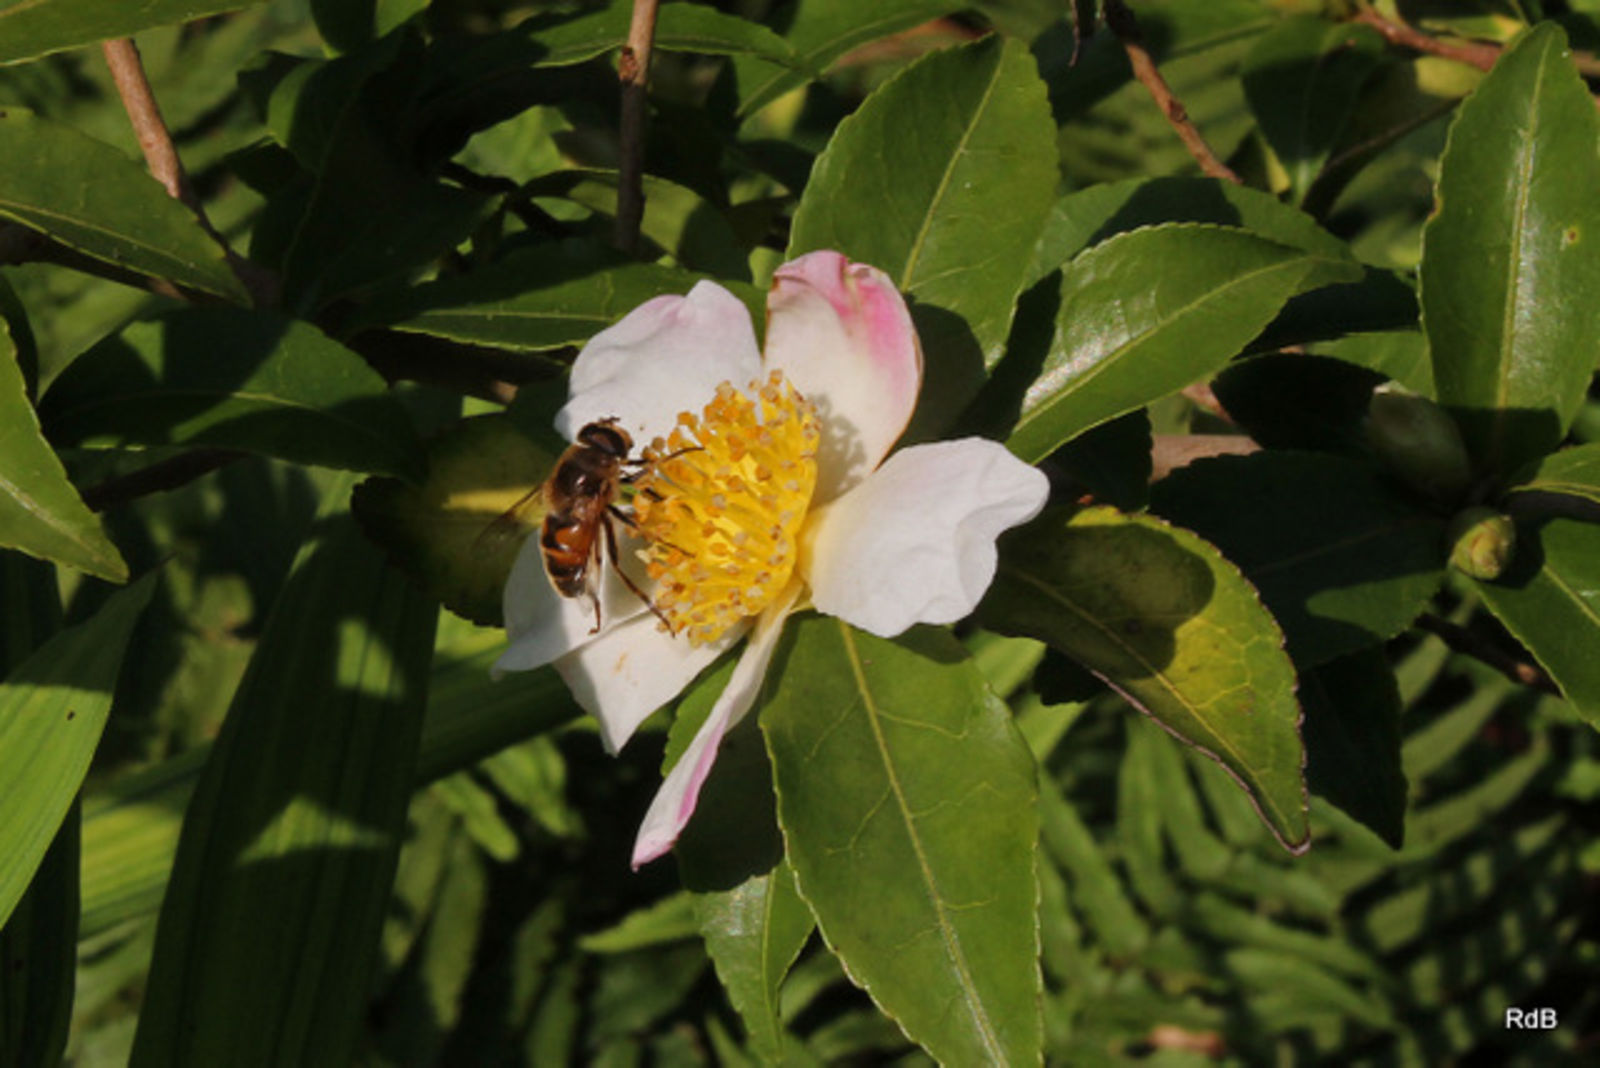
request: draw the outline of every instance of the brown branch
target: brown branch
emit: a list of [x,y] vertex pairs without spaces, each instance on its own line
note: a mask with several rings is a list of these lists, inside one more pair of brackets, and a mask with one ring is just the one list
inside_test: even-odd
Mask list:
[[621,251],[631,254],[637,249],[644,208],[642,183],[646,92],[657,13],[657,0],[633,0],[632,16],[627,42],[621,51],[618,74],[621,85],[620,146],[617,204],[613,242]]
[[184,169],[152,91],[136,46],[130,37],[103,42],[102,52],[151,174],[160,182],[170,195],[192,211],[203,229],[221,248],[230,267],[259,307],[275,303],[277,290],[276,279],[268,272],[237,255],[211,223]]
[[146,496],[179,488],[247,454],[238,451],[222,449],[198,449],[155,462],[135,472],[110,478],[84,489],[80,496],[92,511],[101,512]]
[[1184,107],[1174,94],[1145,47],[1134,15],[1121,0],[1104,0],[1103,15],[1107,26],[1119,40],[1128,56],[1135,78],[1144,85],[1204,174],[1243,185],[1241,178],[1216,155],[1190,120]]
[[1487,71],[1493,66],[1501,51],[1500,47],[1479,43],[1451,43],[1422,32],[1407,24],[1389,19],[1372,8],[1363,6],[1352,18],[1354,22],[1367,25],[1377,30],[1389,43],[1423,53],[1449,59]]
[[1475,659],[1499,671],[1514,682],[1554,696],[1563,696],[1549,675],[1536,665],[1518,659],[1490,641],[1462,626],[1429,613],[1425,613],[1416,619],[1417,628],[1440,638],[1452,650]]

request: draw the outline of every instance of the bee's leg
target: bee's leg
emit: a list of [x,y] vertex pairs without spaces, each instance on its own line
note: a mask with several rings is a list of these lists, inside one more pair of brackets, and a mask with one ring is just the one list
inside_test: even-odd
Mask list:
[[623,466],[633,469],[622,474],[620,479],[625,483],[630,483],[636,480],[649,468],[671,460],[679,456],[696,451],[703,451],[704,447],[698,445],[685,447],[654,459],[631,459],[623,461]]
[[[599,578],[603,572],[604,562],[600,543],[596,540],[591,550],[584,592],[593,607],[595,623],[589,632],[590,636],[599,632],[602,623],[600,597],[598,592]],[[605,524],[609,532],[609,524]]]
[[[614,505],[608,505],[608,512],[631,529],[638,531],[638,524],[633,517],[622,511]],[[652,540],[686,555],[690,555],[686,550],[664,539],[657,538]],[[616,551],[613,542],[612,551],[614,559]]]
[[602,522],[607,550],[611,558],[612,567],[627,587],[656,617],[666,628],[669,634],[676,633],[670,622],[653,602],[621,568],[614,530],[608,518]]

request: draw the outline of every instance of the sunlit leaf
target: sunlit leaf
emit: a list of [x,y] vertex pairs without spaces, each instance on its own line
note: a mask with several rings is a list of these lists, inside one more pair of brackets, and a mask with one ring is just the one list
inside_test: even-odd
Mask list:
[[1145,516],[1124,516],[1109,508],[1090,508],[1069,517],[1054,511],[1003,538],[998,576],[980,608],[980,618],[994,630],[1037,637],[1078,660],[1172,732],[1227,768],[1249,791],[1263,819],[1285,846],[1298,851],[1307,845],[1308,830],[1295,672],[1283,648],[1282,634],[1248,582],[1217,550],[1191,533]]
[[1542,23],[1506,52],[1457,114],[1440,167],[1436,210],[1424,231],[1421,300],[1439,401],[1456,412],[1473,456],[1487,469],[1501,475],[1557,445],[1583,399],[1595,365],[1591,341],[1600,331],[1600,202],[1592,193],[1600,184],[1595,107],[1570,58],[1565,36],[1555,23]]
[[1003,705],[990,695],[957,641],[938,630],[916,628],[895,641],[874,638],[827,617],[809,617],[793,623],[792,641],[779,656],[785,667],[761,716],[775,775],[780,820],[801,895],[811,906],[824,936],[852,976],[913,1039],[946,1064],[1030,1064],[1040,1060],[1039,983],[1033,855],[1036,825],[1033,761]]

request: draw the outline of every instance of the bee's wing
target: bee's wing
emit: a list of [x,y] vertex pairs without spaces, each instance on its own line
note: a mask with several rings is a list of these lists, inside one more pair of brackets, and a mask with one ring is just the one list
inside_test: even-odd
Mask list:
[[495,555],[516,545],[526,536],[531,525],[526,518],[542,500],[543,487],[536,487],[521,497],[504,512],[486,525],[475,538],[473,545],[474,553],[480,555]]

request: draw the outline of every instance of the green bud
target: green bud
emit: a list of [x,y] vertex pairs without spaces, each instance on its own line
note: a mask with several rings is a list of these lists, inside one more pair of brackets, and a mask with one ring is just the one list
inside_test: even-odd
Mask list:
[[1451,544],[1450,564],[1473,579],[1490,580],[1498,578],[1510,564],[1515,553],[1517,537],[1515,524],[1511,518],[1486,507],[1478,506],[1465,509],[1453,517],[1448,534]]
[[1473,477],[1470,460],[1456,422],[1432,400],[1385,385],[1373,393],[1365,424],[1366,443],[1390,470],[1414,489],[1437,501],[1446,502],[1457,500],[1467,489]]

